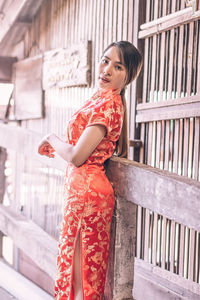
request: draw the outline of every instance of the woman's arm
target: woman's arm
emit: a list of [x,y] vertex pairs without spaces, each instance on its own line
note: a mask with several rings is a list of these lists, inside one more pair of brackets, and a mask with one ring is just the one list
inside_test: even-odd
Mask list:
[[49,157],[54,157],[53,153],[54,151],[65,160],[74,164],[77,168],[84,163],[95,149],[104,137],[106,133],[106,127],[102,125],[93,125],[87,127],[82,134],[79,139],[76,145],[74,146],[63,141],[59,137],[54,134],[50,134],[44,137],[38,146],[38,150],[39,154],[48,156]]

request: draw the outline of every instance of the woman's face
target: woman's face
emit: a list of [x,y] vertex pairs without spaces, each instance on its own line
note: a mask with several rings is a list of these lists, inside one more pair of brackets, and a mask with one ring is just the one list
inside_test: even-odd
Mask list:
[[110,47],[104,54],[99,64],[98,73],[98,84],[100,88],[109,89],[113,89],[120,93],[121,89],[124,88],[126,82],[127,74],[126,68],[120,60],[118,49],[115,47]]

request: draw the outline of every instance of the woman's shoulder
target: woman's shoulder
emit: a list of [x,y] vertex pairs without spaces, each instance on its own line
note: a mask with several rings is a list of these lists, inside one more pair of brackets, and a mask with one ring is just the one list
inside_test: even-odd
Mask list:
[[111,102],[115,101],[117,102],[121,102],[121,98],[120,94],[118,94],[112,89],[98,89],[94,94],[92,97],[93,100],[98,100],[103,103],[104,102]]

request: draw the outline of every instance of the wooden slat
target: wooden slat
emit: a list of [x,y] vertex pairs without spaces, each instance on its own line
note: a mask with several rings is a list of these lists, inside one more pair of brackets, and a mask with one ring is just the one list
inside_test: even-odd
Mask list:
[[185,227],[182,225],[180,225],[180,234],[179,251],[179,263],[178,274],[182,276],[183,276],[184,272],[184,253],[185,237]]
[[198,15],[194,15],[193,16],[191,7],[186,9],[179,12],[175,12],[174,14],[170,16],[170,19],[168,16],[158,19],[157,24],[152,24],[146,23],[145,26],[148,26],[147,29],[143,29],[143,30],[139,32],[139,37],[140,39],[152,36],[159,33],[170,30],[170,29],[175,28],[181,25],[189,23],[195,21],[199,19],[199,17]]
[[155,102],[154,97],[155,86],[156,78],[156,63],[157,59],[156,61],[157,45],[157,36],[155,35],[154,34],[152,44],[151,61],[151,74],[150,76],[151,80],[150,78],[151,83],[150,92],[150,96],[151,102]]
[[[188,103],[183,103],[180,99],[180,101],[176,99],[174,101],[174,105],[171,103],[171,99],[169,102],[167,101],[158,102],[154,104],[144,106],[143,104],[139,104],[137,105],[137,109],[136,122],[140,123],[143,122],[148,122],[161,120],[165,120],[178,119],[183,118],[196,117],[200,116],[200,107],[198,99],[197,102],[190,101],[190,96],[188,99]],[[198,97],[200,96],[191,96],[193,99]]]
[[194,151],[193,166],[194,164],[193,168],[194,172],[193,178],[197,180],[198,180],[199,174],[199,162],[200,158],[199,153],[199,149],[200,145],[199,147],[200,133],[200,118],[195,118],[195,128],[194,145]]
[[156,159],[155,163],[156,163],[155,167],[159,168],[160,167],[161,151],[161,133],[162,125],[161,121],[158,121],[157,124],[157,136],[156,151]]
[[197,94],[200,90],[200,39],[199,37],[200,33],[200,29],[199,27],[198,34],[198,54],[197,69]]
[[140,149],[140,162],[143,163],[144,163],[144,155],[145,151],[144,153],[145,147],[145,143],[144,145],[145,141],[145,125],[143,122],[141,125],[140,140],[142,141],[142,145]]
[[175,256],[175,222],[174,219],[171,223],[170,238],[170,271],[173,272],[174,272],[174,268]]
[[184,120],[184,144],[183,161],[183,175],[186,176],[188,175],[188,154],[189,148],[188,150],[189,144],[189,131],[190,125],[190,121],[188,118]]
[[165,43],[165,33],[161,33],[161,41],[160,58],[160,70],[159,74],[160,72],[159,87],[159,100],[162,101],[163,99],[164,82],[164,73],[165,57],[165,50],[166,52]]
[[[199,215],[198,211],[199,203],[199,193],[200,183],[188,178],[164,171],[158,170],[146,165],[144,166],[146,170],[152,170],[148,174],[144,172],[138,172],[141,165],[135,162],[128,161],[125,159],[120,160],[124,164],[115,164],[113,163],[119,161],[118,158],[114,158],[109,163],[109,167],[107,171],[108,176],[111,176],[115,174],[114,181],[112,176],[112,181],[114,184],[115,191],[119,193],[134,203],[165,216],[170,219],[195,229],[195,230],[199,230]],[[131,178],[136,170],[137,168],[137,177]],[[122,172],[130,175],[122,176]],[[192,199],[192,201],[185,201],[185,199]],[[176,201],[174,201],[174,196],[176,193]],[[141,183],[145,182],[145,188]],[[160,173],[161,177],[155,175]],[[144,192],[140,195],[141,189]],[[189,183],[193,184],[192,185],[191,189]],[[161,174],[165,175],[163,179]],[[118,186],[120,182],[120,191]],[[191,214],[187,214],[189,210]],[[134,193],[131,196],[130,192]],[[169,180],[173,178],[176,180]],[[136,169],[133,168],[134,165]],[[140,173],[142,177],[140,178]],[[122,184],[123,189],[121,189]]]
[[179,29],[179,41],[178,58],[178,62],[177,79],[177,97],[179,98],[181,97],[182,87],[182,78],[183,56],[183,43],[184,29],[184,25],[181,25]]
[[4,233],[12,238],[15,244],[21,249],[29,256],[33,259],[38,266],[53,278],[55,278],[56,268],[56,260],[57,246],[57,242],[39,227],[32,222],[21,215],[17,214],[11,210],[7,207],[0,205],[0,219],[1,229]]
[[178,157],[179,151],[179,136],[180,132],[179,131],[180,127],[179,120],[175,120],[175,126],[174,143],[174,148],[173,150],[174,154],[173,171],[176,173],[178,173],[178,165],[179,155]]
[[165,145],[164,154],[165,152],[164,157],[165,161],[164,162],[164,169],[167,170],[169,169],[169,158],[170,152],[169,154],[170,144],[169,146],[170,142],[170,121],[167,120],[165,123]]
[[192,282],[194,279],[195,263],[195,231],[192,229],[190,229],[190,233],[189,250],[189,266],[188,277]]
[[142,210],[141,206],[138,206],[137,209],[137,249],[136,256],[139,258],[141,258],[141,254],[142,238]]
[[143,103],[146,103],[147,101],[147,97],[149,96],[148,93],[147,89],[148,77],[148,72],[149,66],[148,62],[149,58],[149,39],[147,39],[149,38],[145,39],[145,46],[144,63],[144,76],[143,91],[143,95],[142,100],[143,98]]
[[156,213],[154,213],[153,228],[153,240],[152,255],[152,262],[155,266],[157,262],[157,251],[158,235],[158,214]]
[[161,252],[161,268],[164,269],[166,268],[166,243],[167,233],[166,235],[167,231],[167,221],[166,217],[163,216],[162,223],[162,234],[161,249],[162,249]]
[[192,64],[193,52],[193,48],[194,30],[194,22],[191,22],[189,25],[189,31],[188,46],[187,63],[187,96],[191,95],[191,91],[192,87],[191,85],[192,81]]
[[183,300],[185,299],[198,300],[200,292],[200,286],[196,283],[188,280],[176,274],[174,274],[166,270],[162,269],[157,266],[151,265],[140,259],[136,258],[135,261],[135,277],[134,282],[133,295],[134,299],[154,299],[158,300],[163,299],[179,299]]
[[144,260],[147,262],[149,262],[149,240],[150,236],[149,235],[150,219],[150,213],[149,209],[146,208],[145,213],[145,231],[144,240],[145,238],[144,243]]

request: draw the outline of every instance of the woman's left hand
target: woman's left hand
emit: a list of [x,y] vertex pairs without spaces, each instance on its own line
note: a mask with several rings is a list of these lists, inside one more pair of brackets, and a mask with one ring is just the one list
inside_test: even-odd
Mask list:
[[50,157],[54,157],[56,156],[52,153],[56,151],[54,149],[49,142],[50,138],[56,135],[54,134],[49,134],[45,136],[44,136],[40,143],[39,142],[38,149],[38,153],[41,155],[47,155],[45,156],[52,158]]

